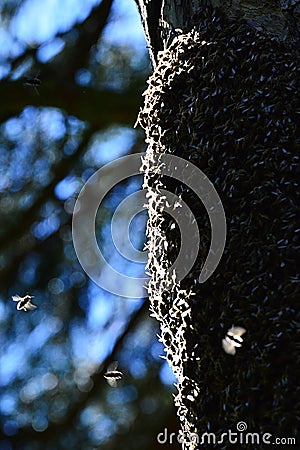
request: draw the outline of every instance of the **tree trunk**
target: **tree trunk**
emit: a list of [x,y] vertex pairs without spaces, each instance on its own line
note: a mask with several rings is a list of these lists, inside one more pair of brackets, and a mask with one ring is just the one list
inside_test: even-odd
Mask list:
[[[276,438],[295,438],[299,423],[299,396],[297,388],[299,360],[297,349],[299,281],[296,268],[298,195],[299,164],[299,97],[298,93],[299,67],[299,21],[300,2],[214,1],[210,7],[193,1],[138,2],[154,68],[145,97],[144,106],[139,115],[139,122],[145,130],[148,147],[143,166],[149,201],[148,241],[150,282],[149,293],[152,314],[160,321],[161,337],[168,359],[178,380],[175,401],[184,436],[183,449],[206,448],[209,438],[213,448],[227,448],[237,438],[238,448],[247,448],[247,438],[252,448],[269,448]],[[206,282],[200,282],[199,277],[210,246],[211,234],[207,211],[201,199],[186,184],[168,176],[163,163],[165,153],[177,156],[197,166],[211,181],[219,195],[225,211],[227,224],[227,241],[220,264]],[[197,221],[200,236],[199,253],[193,268],[183,280],[179,281],[178,272],[168,269],[174,262],[184,233],[194,240],[194,228],[184,228],[182,237],[170,216],[176,208],[185,210],[178,220],[186,214],[185,203],[191,209]],[[241,348],[234,346],[231,354],[223,350],[222,341],[232,325],[244,328],[246,332]],[[163,189],[176,194],[178,202],[171,207]],[[203,436],[206,431],[214,434]]]

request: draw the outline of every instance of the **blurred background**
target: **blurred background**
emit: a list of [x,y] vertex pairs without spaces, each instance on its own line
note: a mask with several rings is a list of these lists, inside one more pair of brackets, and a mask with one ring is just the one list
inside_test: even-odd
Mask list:
[[[0,450],[23,449],[148,449],[162,448],[155,437],[167,427],[170,432],[177,430],[177,420],[172,396],[175,380],[165,360],[160,357],[164,352],[157,336],[159,332],[156,322],[149,317],[147,299],[120,298],[101,289],[88,278],[78,262],[73,246],[71,224],[74,204],[81,189],[90,176],[108,162],[124,155],[145,150],[142,132],[134,126],[151,66],[137,9],[134,0],[42,0],[3,0],[0,4],[0,208],[1,216],[0,233]],[[118,204],[134,191],[141,189],[142,177],[136,176],[115,187],[102,204],[97,215],[97,239],[105,257],[120,272],[143,276],[144,266],[127,260],[116,254],[110,234],[110,220]],[[143,211],[130,224],[130,235],[136,248],[143,250],[147,214]],[[117,361],[124,375],[117,388],[110,387],[102,376],[111,361]],[[17,295],[34,295],[33,303],[38,307],[33,311],[18,311],[11,297]],[[171,448],[179,448],[175,441]]]

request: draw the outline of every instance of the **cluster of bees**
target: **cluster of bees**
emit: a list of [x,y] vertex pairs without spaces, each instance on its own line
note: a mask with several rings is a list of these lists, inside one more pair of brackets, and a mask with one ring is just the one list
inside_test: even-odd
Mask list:
[[[222,341],[222,346],[224,350],[227,354],[236,355],[236,348],[241,347],[243,341],[242,336],[246,331],[243,327],[233,327],[228,330],[226,337]],[[117,387],[117,380],[122,378],[123,374],[118,368],[118,362],[114,361],[107,369],[104,375],[109,385],[113,387]],[[35,297],[28,294],[22,297],[17,294],[12,296],[13,301],[17,302],[17,310],[23,310],[26,312],[38,308],[30,301]]]

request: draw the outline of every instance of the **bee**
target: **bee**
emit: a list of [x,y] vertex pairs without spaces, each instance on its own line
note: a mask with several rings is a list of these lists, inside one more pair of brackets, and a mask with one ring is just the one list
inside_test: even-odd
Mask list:
[[241,327],[235,327],[233,326],[232,328],[228,330],[226,337],[222,341],[222,346],[224,350],[227,354],[234,355],[236,354],[236,347],[241,347],[243,340],[241,336],[246,332],[246,329],[245,329]]
[[25,311],[31,310],[33,310],[38,307],[37,306],[31,303],[31,299],[35,297],[30,295],[26,295],[23,297],[18,296],[20,295],[15,295],[13,296],[12,297],[13,301],[14,301],[18,302],[17,306],[17,310],[22,310],[22,308]]
[[105,377],[108,383],[111,387],[117,387],[117,380],[121,379],[123,375],[123,374],[121,371],[117,370],[118,364],[118,363],[117,361],[112,362],[107,369],[106,373],[104,375],[104,379]]
[[41,81],[39,77],[39,72],[33,77],[25,77],[24,85],[29,86],[34,88],[35,92],[39,95],[39,93],[37,87],[39,87],[41,85]]

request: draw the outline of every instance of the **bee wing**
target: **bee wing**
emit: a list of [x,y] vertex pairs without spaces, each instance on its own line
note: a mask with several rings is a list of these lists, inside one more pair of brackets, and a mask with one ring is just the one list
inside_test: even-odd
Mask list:
[[18,301],[23,300],[23,297],[20,297],[20,296],[16,294],[17,295],[13,295],[12,298],[13,301]]
[[234,355],[236,354],[236,350],[234,346],[231,344],[230,340],[226,340],[226,338],[224,339],[222,339],[222,346],[224,350],[227,354]]
[[37,306],[33,304],[29,301],[25,306],[26,310],[33,310],[37,308]]
[[241,336],[246,332],[246,331],[247,330],[242,327],[235,327],[233,326],[229,331],[228,329],[228,334],[229,332],[232,333],[234,335]]
[[117,382],[115,378],[106,378],[106,379],[108,383],[111,387],[117,387]]
[[110,363],[108,367],[106,372],[112,372],[116,371],[116,370],[118,366],[118,362],[116,361],[112,361],[114,362]]

